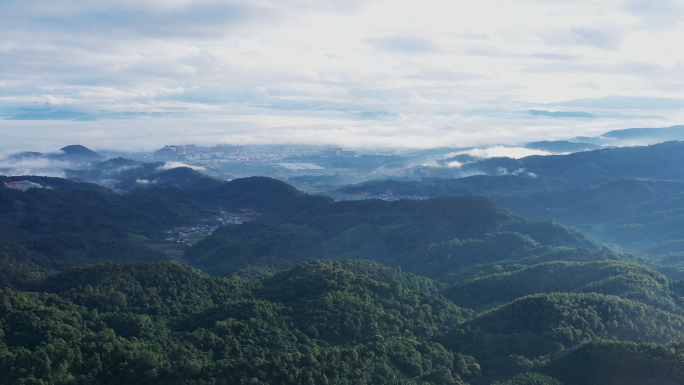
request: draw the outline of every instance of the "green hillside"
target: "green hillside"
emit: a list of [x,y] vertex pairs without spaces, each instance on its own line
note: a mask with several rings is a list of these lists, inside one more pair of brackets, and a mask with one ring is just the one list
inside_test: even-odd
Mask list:
[[[211,277],[193,268],[173,262],[151,263],[110,263],[73,268],[33,283],[38,292],[0,291],[0,366],[4,375],[0,383],[99,383],[206,384],[215,382],[268,384],[335,383],[461,384],[489,384],[496,380],[511,384],[575,383],[598,372],[603,380],[590,383],[609,385],[626,363],[615,357],[629,359],[630,372],[645,380],[677,380],[676,370],[684,369],[677,354],[678,345],[661,345],[684,339],[684,317],[630,298],[593,293],[556,293],[525,296],[481,314],[460,308],[434,290],[440,284],[368,261],[326,260],[301,264],[261,281]],[[630,276],[640,268],[617,262],[601,262],[598,276]],[[675,371],[655,372],[649,369],[658,356]],[[639,272],[660,279],[661,289],[671,283],[653,272]],[[640,280],[634,287],[643,291],[650,289]],[[590,262],[582,266],[588,271],[598,263]],[[626,341],[651,344],[637,346]],[[667,298],[667,292],[653,293]]]
[[[335,258],[369,259],[391,266],[401,266],[409,271],[434,278],[470,264],[504,259],[519,248],[546,245],[598,248],[599,244],[587,236],[573,229],[551,223],[529,221],[518,217],[489,200],[481,197],[451,197],[421,201],[389,202],[374,200],[331,202],[276,221],[259,220],[237,226],[222,227],[185,253],[185,257],[192,264],[218,275],[227,275],[250,265],[272,266],[278,268],[287,268],[300,261],[306,261],[322,257]],[[429,245],[449,242],[447,248],[458,249],[451,252],[437,249]],[[427,247],[427,252],[418,252]]]
[[236,210],[242,208],[250,208],[270,216],[287,217],[308,209],[328,204],[333,200],[324,197],[307,195],[288,184],[271,178],[263,177],[249,177],[226,182],[213,187],[192,189],[183,188],[161,189],[156,188],[136,190],[136,193],[163,199],[191,203],[213,210],[217,210],[221,207],[228,210]]
[[567,385],[609,385],[618,384],[635,385],[639,384],[650,385],[674,385],[684,383],[684,373],[681,369],[684,364],[684,348],[681,343],[662,345],[607,341],[595,341],[569,351],[551,362],[544,370]]
[[[607,340],[665,344],[670,342],[683,340],[684,317],[649,306],[637,301],[599,294],[550,293],[523,297],[477,316],[446,335],[435,339],[448,349],[474,356],[481,365],[482,371],[490,380],[509,378],[517,373],[530,370],[545,363],[550,358],[557,357],[573,347],[599,340]],[[584,372],[585,368],[574,368],[579,372]]]
[[538,293],[568,292],[581,293],[591,292],[618,296],[641,301],[650,305],[678,313],[682,312],[678,298],[671,297],[668,279],[664,275],[646,267],[630,263],[616,261],[576,262],[557,261],[537,264],[514,271],[482,276],[455,283],[444,292],[445,296],[460,306],[468,308],[485,309],[510,302],[517,298]]
[[155,194],[150,191],[141,192],[141,190],[158,189],[162,189],[158,194],[163,194],[162,190],[169,189],[204,189],[218,186],[223,184],[224,182],[206,175],[189,167],[179,167],[150,174],[143,177],[139,176],[122,180],[117,184],[117,188],[135,193],[144,193],[148,195]]
[[[437,323],[463,321],[463,313],[440,296],[406,290],[397,294],[396,287],[323,263],[304,265],[253,288],[244,282],[212,278],[175,263],[156,264],[105,264],[66,272],[45,284],[54,294],[21,293],[8,290],[0,291],[0,314],[3,338],[0,342],[0,367],[5,369],[0,383],[42,383],[66,384],[71,381],[98,383],[205,384],[218,380],[230,383],[335,383],[462,384],[464,378],[477,377],[478,367],[474,358],[451,352],[425,338]],[[298,281],[306,277],[318,279],[306,299],[289,297],[287,293],[297,289]],[[377,322],[374,328],[360,328],[370,321]]]
[[[76,183],[59,178],[27,177],[32,181],[51,188],[32,188],[22,191],[0,186],[0,250],[10,250],[2,254],[3,260],[7,262],[0,266],[0,281],[4,282],[3,286],[19,288],[28,283],[37,272],[46,273],[81,264],[109,261],[159,261],[167,259],[164,255],[146,246],[163,242],[163,230],[186,224],[196,223],[207,211],[186,203],[169,201],[138,195],[119,195],[95,185],[84,183]],[[18,180],[15,176],[9,180]]]
[[[140,194],[118,195],[99,188],[55,180],[55,189],[16,190],[0,186],[0,384],[171,384],[204,385],[229,384],[377,384],[440,385],[679,384],[684,370],[681,345],[684,340],[684,280],[684,261],[677,242],[664,242],[652,249],[662,265],[640,255],[617,252],[578,230],[552,222],[524,219],[487,198],[468,196],[393,202],[374,200],[335,202],[327,198],[307,195],[281,182],[257,176],[194,189],[172,187],[140,189]],[[193,222],[219,208],[252,211],[242,224],[223,225],[184,252],[188,265],[166,260],[148,246],[161,241],[162,230]],[[677,183],[627,180],[595,190],[627,190],[614,208],[646,199],[655,204]],[[594,190],[575,202],[602,202],[604,198]],[[175,170],[171,175],[198,176],[189,170]]]

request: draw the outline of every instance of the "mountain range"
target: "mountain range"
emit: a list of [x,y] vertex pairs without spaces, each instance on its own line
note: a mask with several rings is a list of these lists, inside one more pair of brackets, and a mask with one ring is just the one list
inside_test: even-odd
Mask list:
[[[32,175],[0,177],[0,361],[0,384],[378,384],[560,385],[684,384],[684,240],[682,142],[668,142],[649,146],[591,149],[564,155],[481,159],[447,156],[433,168],[457,161],[461,172],[480,173],[469,177],[371,181],[338,189],[338,193],[366,192],[365,199],[341,200],[306,193],[282,181],[260,176],[223,181],[188,167],[174,168],[122,158],[105,159],[80,146],[66,146],[57,158],[89,165],[67,171],[68,179]],[[112,189],[81,181],[117,177]],[[536,143],[529,148],[571,147],[568,143]],[[193,241],[178,243],[168,235],[185,232]],[[24,153],[23,158],[48,156]]]

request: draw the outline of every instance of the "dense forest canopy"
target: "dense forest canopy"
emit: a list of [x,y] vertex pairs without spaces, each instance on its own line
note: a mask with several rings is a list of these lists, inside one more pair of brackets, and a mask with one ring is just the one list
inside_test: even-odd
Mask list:
[[[684,382],[684,284],[679,280],[677,245],[665,243],[653,250],[664,256],[660,261],[622,252],[579,231],[550,221],[526,220],[485,197],[447,197],[433,200],[388,202],[372,200],[338,202],[302,193],[284,183],[266,178],[249,178],[192,189],[174,185],[158,186],[123,195],[88,185],[53,179],[40,179],[54,188],[20,191],[0,186],[0,370],[0,384],[375,384],[379,383],[408,384],[678,384]],[[218,205],[227,210],[246,208],[259,214],[244,223],[223,226],[185,251],[183,265],[154,250],[166,228],[192,224],[216,211]],[[176,176],[196,178],[195,172],[181,170]]]

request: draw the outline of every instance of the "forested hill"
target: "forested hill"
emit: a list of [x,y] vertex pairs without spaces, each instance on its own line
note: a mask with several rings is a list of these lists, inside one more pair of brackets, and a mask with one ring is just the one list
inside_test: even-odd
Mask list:
[[[185,257],[192,265],[207,269],[213,274],[228,275],[248,266],[269,266],[279,268],[289,267],[298,262],[324,257],[364,259],[374,260],[392,266],[402,266],[413,272],[424,271],[416,260],[431,244],[466,242],[461,252],[432,254],[431,266],[444,275],[468,265],[510,258],[516,251],[545,245],[577,247],[595,249],[602,247],[589,237],[573,229],[548,222],[529,221],[515,215],[490,200],[480,197],[451,197],[421,201],[408,201],[390,202],[371,200],[335,202],[309,208],[293,216],[281,217],[276,221],[258,220],[237,226],[228,226],[217,229],[212,235],[186,251]],[[494,236],[505,233],[510,235]]]
[[177,226],[197,223],[202,216],[206,216],[208,212],[196,206],[139,195],[119,195],[96,185],[73,182],[58,178],[36,177],[12,177],[4,181],[29,180],[51,189],[35,187],[22,191],[0,185],[0,280],[4,286],[18,287],[32,280],[36,273],[52,270],[60,270],[70,266],[101,261],[160,261],[166,259],[164,255],[144,245],[163,240],[163,230]]
[[[394,202],[371,200],[338,202],[302,193],[288,185],[268,178],[247,178],[205,188],[189,189],[175,187],[143,189],[146,193],[121,195],[79,184],[62,183],[65,188],[17,190],[0,186],[0,384],[123,384],[134,383],[206,385],[225,384],[457,384],[614,385],[613,378],[633,378],[637,383],[684,384],[684,282],[671,279],[678,274],[639,256],[616,252],[574,229],[546,221],[534,221],[519,217],[488,198],[469,196]],[[161,230],[199,220],[219,206],[227,210],[244,208],[259,213],[243,223],[223,226],[185,251],[187,262],[204,270],[174,261],[155,262],[164,257],[149,247],[154,241],[163,242]]]
[[[299,262],[323,257],[358,258],[372,259],[393,266],[411,266],[416,252],[433,244],[459,240],[480,239],[482,253],[489,249],[503,250],[494,254],[498,259],[505,258],[519,248],[542,246],[565,246],[595,249],[601,246],[585,235],[572,229],[546,222],[529,221],[515,215],[488,199],[479,197],[455,197],[418,201],[387,202],[376,200],[334,202],[329,198],[307,195],[284,183],[270,178],[256,177],[240,179],[207,188],[142,188],[140,194],[115,194],[97,186],[51,178],[25,178],[52,188],[30,188],[25,192],[0,185],[0,226],[3,230],[3,243],[7,249],[21,250],[22,274],[8,264],[1,273],[29,279],[29,266],[57,269],[79,264],[100,261],[161,260],[162,255],[146,247],[149,241],[162,241],[162,230],[196,224],[203,217],[213,216],[221,208],[225,211],[249,210],[258,214],[253,221],[241,225],[220,227],[214,234],[187,250],[186,257],[193,265],[211,269],[213,274],[229,275],[249,266],[265,266],[277,269],[288,268]],[[529,237],[532,243],[512,241],[490,235],[508,231]],[[449,268],[453,270],[475,262],[464,260],[458,263],[454,260]],[[175,170],[174,175],[196,176],[192,170]]]
[[140,190],[151,189],[204,189],[219,186],[225,183],[220,180],[215,179],[189,167],[178,167],[151,174],[142,178],[138,176],[125,179],[117,184],[117,188],[134,193],[143,192]]
[[[645,250],[651,248],[655,255],[659,244],[682,240],[684,228],[684,213],[681,208],[684,197],[684,180],[666,181],[630,178],[619,180],[593,187],[560,191],[541,192],[513,197],[505,196],[493,198],[503,205],[524,217],[540,220],[548,220],[554,218],[561,223],[576,227],[591,233],[602,241],[617,244],[628,250]],[[669,250],[681,253],[684,249],[678,248]]]
[[170,188],[151,187],[134,189],[136,194],[195,204],[216,210],[220,207],[230,210],[236,210],[242,208],[249,208],[270,216],[287,217],[312,208],[331,203],[332,199],[326,197],[309,195],[305,194],[288,184],[271,178],[263,177],[248,177],[201,188],[178,188],[174,186]]
[[394,383],[401,384],[461,384],[469,378],[478,378],[479,369],[474,358],[454,353],[429,339],[441,329],[464,322],[471,312],[459,309],[439,295],[404,289],[325,263],[304,265],[257,285],[238,280],[215,279],[175,263],[154,264],[101,265],[68,272],[46,284],[47,294],[0,291],[0,315],[3,337],[0,341],[0,367],[3,373],[0,383],[70,383],[120,384],[127,383],[171,384],[207,384],[224,382],[234,384]]
[[[537,192],[568,190],[599,185],[626,178],[646,178],[658,180],[684,180],[684,142],[673,141],[647,146],[608,148],[589,151],[577,152],[565,155],[536,155],[515,159],[507,157],[497,157],[481,159],[462,154],[455,157],[441,160],[434,166],[426,166],[425,172],[414,176],[422,180],[418,181],[404,181],[396,180],[372,181],[341,187],[338,191],[351,194],[362,191],[374,194],[383,194],[391,188],[397,195],[419,195],[440,196],[470,194],[485,195],[516,195]],[[457,168],[448,166],[454,161],[460,164]]]
[[[395,196],[407,195],[435,197],[472,194],[489,197],[522,217],[539,220],[554,221],[577,228],[606,243],[615,244],[629,251],[655,250],[661,245],[683,240],[684,220],[682,205],[684,196],[684,142],[667,142],[649,146],[601,149],[564,155],[544,156],[531,156],[519,159],[495,158],[480,160],[470,157],[466,160],[458,167],[448,169],[449,159],[445,160],[443,168],[451,170],[453,175],[470,174],[483,174],[454,179],[442,178],[424,178],[419,181],[402,181],[392,180],[370,181],[337,189],[342,193],[354,194],[361,192],[382,196],[391,190]],[[684,248],[670,250],[684,255]],[[669,256],[654,255],[654,259],[663,259]]]
[[[434,278],[454,272],[468,265],[506,259],[521,250],[544,246],[560,246],[596,249],[602,246],[581,232],[550,222],[537,222],[518,217],[489,199],[480,197],[451,197],[427,200],[390,202],[371,200],[335,202],[328,198],[304,194],[287,184],[270,178],[254,177],[225,182],[212,187],[191,189],[157,187],[140,189],[138,194],[114,194],[90,185],[52,179],[35,179],[58,186],[53,189],[32,188],[24,192],[0,186],[0,224],[3,228],[7,247],[25,250],[23,262],[52,269],[96,261],[160,260],[163,256],[144,246],[146,240],[161,241],[163,230],[199,222],[200,218],[216,215],[220,208],[226,211],[249,210],[258,214],[253,221],[219,228],[210,236],[185,251],[185,258],[192,264],[216,275],[230,275],[251,266],[280,270],[300,262],[325,257],[364,259],[374,260],[392,266],[401,266]],[[430,245],[447,243],[460,250],[448,250],[439,256]],[[192,170],[176,170],[171,175],[197,176]],[[428,257],[431,273],[418,261]],[[22,275],[18,272],[5,272],[11,275]]]
[[[680,384],[684,379],[684,349],[679,341],[684,340],[681,292],[663,289],[659,294],[633,278],[633,289],[671,300],[673,308],[656,307],[637,298],[628,299],[616,291],[609,295],[594,292],[537,294],[521,297],[481,314],[459,307],[439,293],[445,285],[368,261],[326,260],[298,264],[294,268],[261,280],[213,278],[193,268],[174,262],[152,263],[110,263],[74,268],[34,282],[36,292],[0,291],[0,384],[113,384],[136,383],[163,384],[345,384],[360,383],[489,385],[493,383],[559,385],[612,385],[617,377],[629,383],[626,374],[637,383]],[[655,278],[665,289],[673,283],[649,269],[611,262],[602,264],[592,279],[605,281],[634,274]],[[580,271],[556,289],[589,286]],[[468,300],[482,304],[488,300],[479,300],[489,289],[481,286]],[[595,262],[564,265],[592,271]]]
[[95,184],[87,183],[79,183],[63,178],[31,175],[17,176],[4,176],[0,175],[0,184],[0,188],[5,187],[4,183],[14,182],[27,180],[39,184],[45,188],[50,188],[58,190],[72,190],[91,191],[108,192],[108,189]]
[[518,169],[522,169],[548,181],[554,190],[566,188],[586,187],[605,183],[623,178],[651,178],[661,180],[684,180],[684,142],[667,142],[648,146],[612,148],[581,152],[565,155],[543,156],[530,156],[519,159],[501,158],[493,158],[473,163],[465,164],[460,168],[467,173],[484,173],[492,175],[497,175],[501,166],[511,173]]

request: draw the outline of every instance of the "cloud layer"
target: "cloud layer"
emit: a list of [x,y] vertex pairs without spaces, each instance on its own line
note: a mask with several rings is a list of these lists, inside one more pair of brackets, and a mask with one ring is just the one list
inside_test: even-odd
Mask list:
[[[8,137],[0,145],[0,151],[33,149],[46,150],[76,142],[96,148],[151,149],[170,143],[269,143],[288,142],[399,147],[460,146],[566,138],[637,126],[662,126],[680,123],[684,94],[684,53],[677,43],[684,40],[684,8],[678,0],[539,1],[527,0],[495,1],[311,0],[171,0],[163,1],[7,0],[0,3],[0,111],[0,131]],[[608,97],[612,95],[651,97],[648,111],[626,101],[616,106],[557,104],[565,100]],[[564,115],[530,116],[530,108],[592,115],[591,122],[557,118]],[[531,107],[549,103],[555,109]]]

